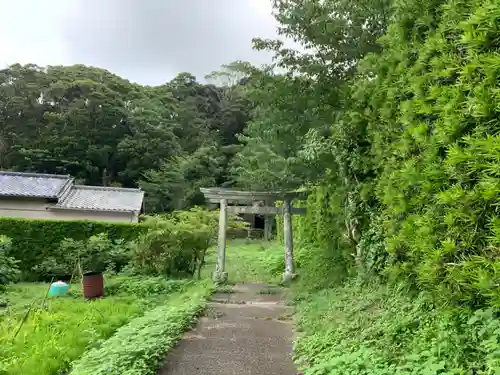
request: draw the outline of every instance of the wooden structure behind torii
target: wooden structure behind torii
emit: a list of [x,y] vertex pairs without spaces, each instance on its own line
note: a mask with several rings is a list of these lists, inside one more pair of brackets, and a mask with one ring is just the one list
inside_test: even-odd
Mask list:
[[[210,203],[216,203],[220,204],[220,209],[217,256],[216,268],[213,274],[214,281],[227,281],[227,275],[225,268],[225,263],[227,232],[227,214],[238,214],[283,215],[284,235],[284,245],[285,267],[283,278],[285,282],[293,279],[295,272],[293,253],[293,235],[291,214],[297,214],[302,215],[306,213],[305,208],[293,208],[292,203],[293,199],[302,197],[304,193],[295,191],[283,192],[263,192],[241,191],[229,189],[217,188],[201,188],[200,190],[204,195],[206,200]],[[283,207],[275,207],[276,201],[283,201]],[[245,206],[231,206],[231,204],[248,204]]]

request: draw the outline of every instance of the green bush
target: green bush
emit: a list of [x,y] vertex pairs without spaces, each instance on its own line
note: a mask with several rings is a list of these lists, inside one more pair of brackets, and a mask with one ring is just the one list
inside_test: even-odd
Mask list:
[[133,243],[127,243],[122,239],[115,241],[109,239],[107,233],[101,233],[84,240],[64,239],[59,246],[59,257],[50,256],[46,258],[39,264],[33,267],[33,271],[43,279],[56,278],[63,276],[72,275],[78,272],[86,272],[91,271],[102,272],[106,271],[114,273],[118,272],[130,262]]
[[10,249],[12,244],[11,239],[5,236],[0,235],[0,291],[3,290],[6,285],[12,282],[16,281],[19,274],[19,270],[18,266],[19,262],[14,259],[14,258],[7,255]]
[[217,213],[205,211],[198,209],[182,212],[176,212],[171,215],[166,216],[148,217],[144,223],[148,230],[138,238],[133,256],[132,265],[136,272],[147,275],[177,277],[198,275],[204,262],[205,254],[216,232],[217,226]]
[[[321,185],[310,189],[310,193],[306,202],[297,202],[297,206],[307,206],[307,214],[303,216],[293,215],[293,223],[294,239],[296,246],[296,260],[302,270],[300,282],[309,289],[317,289],[338,284],[348,277],[353,269],[354,261],[354,244],[346,234],[346,214],[344,206],[345,192],[336,186]],[[282,237],[282,231],[280,226],[279,237]]]
[[41,274],[33,271],[33,267],[38,265],[50,257],[59,260],[75,254],[66,254],[60,247],[60,243],[65,239],[84,240],[104,232],[113,241],[123,240],[127,242],[134,240],[147,229],[142,224],[114,223],[89,221],[31,220],[1,217],[0,222],[0,234],[6,235],[12,239],[12,246],[8,254],[20,261],[19,265],[24,280],[36,280],[40,278]]
[[[383,40],[383,53],[367,58],[362,72],[377,79],[359,79],[354,88],[360,99],[360,125],[366,126],[371,146],[370,158],[375,164],[376,175],[374,192],[380,206],[387,252],[388,276],[397,282],[404,280],[420,290],[431,291],[440,302],[480,307],[491,306],[500,307],[500,294],[496,285],[500,277],[498,257],[500,240],[499,201],[500,176],[498,172],[500,145],[498,131],[500,54],[500,33],[497,24],[500,14],[500,2],[493,0],[474,0],[470,1],[411,1],[398,4],[397,16]],[[370,110],[364,111],[368,102]]]

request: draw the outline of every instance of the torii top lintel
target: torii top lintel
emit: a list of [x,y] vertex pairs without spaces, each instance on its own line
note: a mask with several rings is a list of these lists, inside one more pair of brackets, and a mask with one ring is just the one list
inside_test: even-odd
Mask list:
[[223,199],[225,199],[229,202],[236,203],[263,201],[271,203],[280,200],[290,200],[303,198],[307,192],[303,191],[244,191],[222,188],[199,188],[209,202],[218,202]]

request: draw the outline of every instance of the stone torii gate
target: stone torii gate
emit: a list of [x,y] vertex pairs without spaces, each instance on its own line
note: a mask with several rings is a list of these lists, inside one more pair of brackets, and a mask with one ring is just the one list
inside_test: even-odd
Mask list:
[[[291,214],[297,214],[302,215],[306,213],[306,208],[293,208],[292,203],[293,199],[302,197],[304,193],[295,191],[283,192],[262,192],[242,191],[220,188],[201,188],[200,190],[204,195],[206,200],[210,203],[216,203],[220,204],[220,209],[217,256],[216,268],[213,274],[213,281],[227,281],[227,274],[225,271],[225,263],[227,231],[227,214],[238,214],[283,215],[285,268],[283,278],[285,282],[293,279],[295,272],[293,254],[293,235]],[[283,207],[275,207],[275,201],[283,201]],[[231,204],[248,204],[244,206],[231,206]]]

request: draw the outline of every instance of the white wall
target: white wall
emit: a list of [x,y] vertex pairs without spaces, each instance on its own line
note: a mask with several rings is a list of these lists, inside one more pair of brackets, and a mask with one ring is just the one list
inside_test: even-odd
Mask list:
[[0,199],[0,216],[34,219],[76,220],[94,220],[103,221],[126,222],[138,222],[138,216],[128,212],[109,212],[93,211],[73,210],[49,209],[55,203],[49,203],[43,200],[31,199]]

